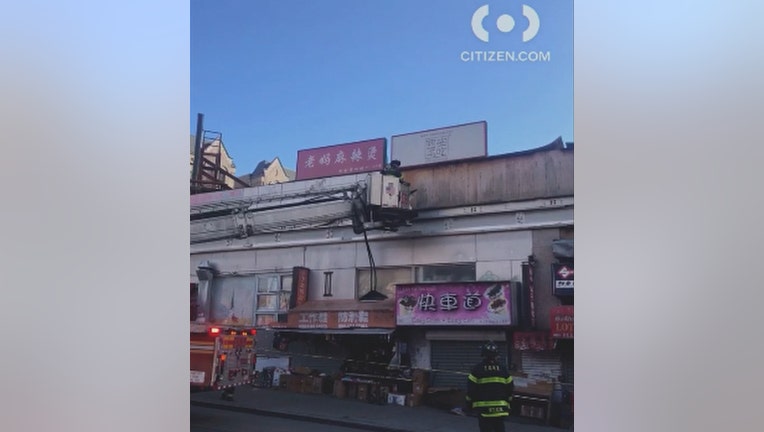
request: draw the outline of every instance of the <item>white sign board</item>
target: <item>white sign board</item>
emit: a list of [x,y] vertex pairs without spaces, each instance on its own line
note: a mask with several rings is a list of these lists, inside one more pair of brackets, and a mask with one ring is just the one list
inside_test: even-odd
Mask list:
[[400,160],[402,167],[408,167],[469,158],[482,157],[487,156],[487,125],[485,121],[455,126],[429,130],[395,136],[391,137],[391,160]]
[[205,372],[203,371],[197,371],[191,370],[190,373],[190,383],[195,384],[204,384],[205,382]]
[[288,370],[290,366],[290,357],[264,357],[258,356],[256,362],[255,371],[262,372],[264,368],[270,367],[274,367],[280,369]]

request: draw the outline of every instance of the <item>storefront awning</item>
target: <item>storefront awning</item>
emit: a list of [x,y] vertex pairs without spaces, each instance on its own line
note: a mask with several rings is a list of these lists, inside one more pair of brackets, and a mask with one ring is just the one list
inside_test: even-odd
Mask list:
[[330,334],[353,335],[353,334],[360,335],[388,335],[393,333],[395,329],[371,328],[336,329],[330,329],[326,328],[322,329],[302,329],[282,328],[277,330],[279,331],[297,333],[320,334]]
[[295,312],[320,311],[324,312],[333,311],[368,311],[381,310],[394,311],[395,300],[391,298],[386,300],[369,302],[365,302],[355,299],[339,299],[311,300],[291,310],[290,313]]

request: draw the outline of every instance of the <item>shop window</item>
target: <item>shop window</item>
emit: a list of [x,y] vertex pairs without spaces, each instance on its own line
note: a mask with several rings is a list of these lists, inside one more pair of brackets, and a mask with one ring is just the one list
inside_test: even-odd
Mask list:
[[266,327],[278,321],[278,316],[275,314],[267,314],[257,313],[256,327]]
[[421,266],[416,268],[416,282],[467,282],[476,280],[476,267],[474,263],[466,264],[435,265]]
[[280,314],[286,314],[289,308],[289,301],[291,296],[292,282],[292,276],[279,274],[257,275],[257,291],[256,308],[255,313],[257,326],[267,326],[275,322],[277,322]]
[[279,307],[279,312],[284,312],[289,309],[293,278],[291,274],[289,275],[282,275],[281,278],[280,302]]
[[329,271],[325,271],[327,272],[324,272],[324,297],[330,297],[333,295],[332,292],[332,286],[333,272]]
[[[377,291],[385,295],[389,298],[395,297],[395,284],[410,283],[413,281],[412,272],[412,268],[408,267],[397,267],[393,268],[376,268]],[[370,282],[371,269],[359,269],[356,276],[357,298],[360,298],[370,291]]]

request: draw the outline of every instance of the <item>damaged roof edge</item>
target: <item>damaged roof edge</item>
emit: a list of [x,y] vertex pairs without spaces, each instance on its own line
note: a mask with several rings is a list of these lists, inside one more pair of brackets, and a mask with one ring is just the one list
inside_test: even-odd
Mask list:
[[500,159],[507,159],[531,155],[538,153],[553,151],[557,150],[562,151],[573,151],[574,142],[564,142],[561,136],[548,144],[540,147],[515,152],[469,158],[443,161],[434,163],[411,166],[402,166],[400,170],[404,171],[417,169],[425,167],[434,167],[450,165],[456,165],[461,163],[493,160]]

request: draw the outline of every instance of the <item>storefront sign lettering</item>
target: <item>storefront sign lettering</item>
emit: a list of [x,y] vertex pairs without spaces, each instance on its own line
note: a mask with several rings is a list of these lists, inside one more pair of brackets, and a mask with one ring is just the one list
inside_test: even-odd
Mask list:
[[507,325],[512,324],[511,304],[511,291],[509,282],[481,282],[430,284],[404,284],[396,286],[396,321],[398,325]]
[[419,295],[417,302],[417,306],[419,310],[425,312],[448,311],[457,311],[461,309],[469,311],[479,310],[482,305],[481,293],[469,293],[462,295],[455,293],[446,293],[436,296],[430,293],[424,293]]
[[304,304],[307,300],[309,277],[310,269],[303,267],[294,267],[292,277],[292,291],[290,301],[290,309]]
[[318,148],[299,150],[297,156],[296,179],[301,180],[381,170],[383,168],[386,151],[386,138],[369,140]]
[[561,306],[550,309],[551,330],[550,331],[551,337],[558,339],[573,339],[574,335],[574,327],[573,306]]
[[299,314],[298,325],[299,328],[328,328],[328,312],[305,312]]
[[394,315],[393,308],[381,310],[364,310],[360,307],[356,310],[324,311],[292,311],[288,312],[287,323],[279,328],[323,329],[371,328],[395,328]]
[[347,311],[345,312],[338,312],[337,316],[338,328],[348,328],[359,327],[364,328],[368,327],[369,323],[369,313],[366,311]]
[[574,269],[572,264],[552,264],[553,294],[560,296],[570,296],[574,294]]
[[435,298],[432,294],[426,293],[419,296],[419,309],[422,311],[436,311]]
[[554,341],[552,340],[547,332],[537,331],[532,331],[530,332],[515,332],[513,335],[513,348],[522,351],[541,351],[554,349]]

